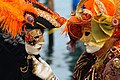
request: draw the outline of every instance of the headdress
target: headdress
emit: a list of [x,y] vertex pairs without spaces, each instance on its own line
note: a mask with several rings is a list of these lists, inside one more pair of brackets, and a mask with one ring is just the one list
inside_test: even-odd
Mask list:
[[[113,36],[116,37],[120,37],[119,30],[120,30],[119,25],[119,18],[120,20],[119,13],[120,15],[119,10],[120,10],[119,5],[119,0],[118,1],[116,0],[81,0],[78,4],[76,11],[76,13],[74,17],[77,19],[79,19],[79,22],[77,22],[81,25],[77,25],[75,26],[78,26],[77,29],[76,30],[72,30],[70,29],[71,27],[77,28],[75,27],[74,26],[76,25],[71,25],[71,23],[76,22],[75,20],[72,20],[70,23],[68,19],[68,22],[67,26],[66,28],[71,31],[68,31],[68,32],[70,36],[70,38],[72,37],[71,41],[69,42],[72,42],[74,38],[75,35],[77,38],[78,37],[80,38],[75,40],[77,41],[81,38],[80,36],[76,35],[75,34],[77,33],[80,35],[83,35],[84,31],[84,28],[90,28],[91,32],[90,33],[92,34],[91,38],[89,38],[91,43],[95,45],[96,46],[102,47],[104,45],[105,41],[109,39],[109,38]],[[77,32],[75,31],[79,29],[78,28],[81,28],[81,31],[79,32]],[[74,34],[74,35],[72,35],[70,34]],[[82,34],[81,33],[82,31]]]
[[[88,0],[84,1],[83,5],[89,10],[94,14],[92,15],[99,14],[97,13],[101,12],[108,15],[113,16],[116,10],[116,8],[114,0]],[[81,4],[77,5],[80,6],[81,6]]]
[[41,3],[36,1],[37,0],[0,0],[0,29],[1,27],[3,31],[8,33],[12,35],[14,38],[16,35],[17,34],[21,34],[22,30],[23,29],[24,29],[26,24],[28,24],[32,25],[32,28],[34,25],[34,28],[39,26],[40,29],[40,27],[49,28],[53,28],[53,26],[56,27],[60,27],[66,20],[66,19],[62,17],[57,13],[52,11],[46,7]]

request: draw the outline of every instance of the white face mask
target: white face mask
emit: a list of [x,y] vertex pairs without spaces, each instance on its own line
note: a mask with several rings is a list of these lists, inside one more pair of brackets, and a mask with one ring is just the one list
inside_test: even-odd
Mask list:
[[[39,29],[35,29],[28,32],[30,33],[27,35],[26,36],[25,47],[28,54],[34,55],[38,55],[42,46],[44,43],[43,35],[41,31]],[[30,39],[28,38],[31,37]]]
[[36,44],[33,46],[25,42],[25,47],[28,54],[34,55],[38,55],[42,46],[44,43],[45,42],[40,42]]
[[91,43],[84,43],[84,44],[86,47],[86,51],[89,53],[93,53],[101,49],[100,47],[92,45]]

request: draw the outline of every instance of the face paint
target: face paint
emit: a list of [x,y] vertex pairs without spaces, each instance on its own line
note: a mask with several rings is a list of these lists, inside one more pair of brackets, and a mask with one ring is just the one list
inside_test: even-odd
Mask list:
[[43,34],[40,29],[35,29],[31,31],[26,34],[25,45],[27,53],[30,54],[38,55],[41,48],[44,43]]

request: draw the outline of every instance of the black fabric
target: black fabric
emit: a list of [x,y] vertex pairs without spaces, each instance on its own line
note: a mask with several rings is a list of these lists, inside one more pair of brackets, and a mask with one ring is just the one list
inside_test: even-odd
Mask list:
[[[52,29],[52,28],[57,28],[51,24],[50,22],[45,19],[43,17],[40,17],[40,16],[36,18],[35,17],[34,26],[30,25],[30,24],[25,24],[27,27],[26,27],[27,29],[41,29],[41,30],[44,30],[44,29]],[[41,25],[43,25],[42,27]],[[38,24],[41,24],[41,25]],[[44,26],[44,27],[43,26]]]
[[[21,73],[20,68],[21,65],[24,66],[28,65],[27,64],[26,56],[27,54],[25,50],[25,45],[23,44],[19,44],[15,46],[13,46],[13,45],[6,42],[4,42],[2,37],[0,37],[0,80],[41,80],[41,79],[32,74],[32,68],[31,68],[30,67],[28,71],[30,72],[24,73],[26,74]],[[32,61],[29,62],[31,63],[30,66],[32,67],[32,62]]]
[[56,27],[51,24],[53,23],[51,23],[47,20],[42,17],[41,18],[40,16],[36,18],[35,21],[34,26],[39,29],[45,29],[43,27],[37,24],[37,22],[43,25],[48,29],[51,29]]

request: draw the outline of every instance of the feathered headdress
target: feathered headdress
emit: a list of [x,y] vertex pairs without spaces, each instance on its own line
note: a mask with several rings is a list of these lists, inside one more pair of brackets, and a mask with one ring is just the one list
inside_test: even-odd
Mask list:
[[[95,29],[98,29],[96,25],[95,27],[95,22],[93,25],[93,22],[94,16],[98,16],[100,17],[103,13],[103,15],[107,15],[107,16],[112,17],[116,14],[120,14],[119,13],[115,11],[118,10],[116,3],[118,4],[118,0],[117,2],[114,0],[80,0],[76,9],[76,14],[75,14],[73,19],[73,15],[70,19],[71,20],[68,20],[66,27],[64,31],[68,32],[69,35],[71,39],[70,43],[71,45],[74,41],[74,43],[78,40],[80,39],[83,34],[82,33],[82,29],[84,28],[88,28],[88,27],[93,29],[94,27],[96,32],[97,30]],[[108,34],[109,36],[107,37],[111,37],[113,32],[113,28],[111,31],[108,32],[110,33],[109,35],[107,31],[103,29],[106,25],[102,25],[101,29],[102,27],[103,32]],[[108,22],[105,22],[105,24],[109,24],[110,23],[109,27],[113,26],[112,25],[112,21],[111,17],[110,20],[109,18],[107,19],[107,17],[106,17],[102,20],[104,23],[104,20],[106,21],[105,19],[109,20]],[[80,25],[71,25],[73,22],[78,24]],[[101,26],[100,23],[103,23],[101,22],[96,24],[99,24]],[[80,29],[80,31],[76,31],[78,30],[79,27]],[[77,37],[78,37],[78,39],[74,38]],[[97,35],[99,38],[100,36]],[[80,35],[75,35],[78,34]],[[93,30],[92,32],[94,32]],[[96,35],[96,33],[94,34]],[[96,17],[95,18],[96,20]]]
[[9,33],[14,37],[17,35],[15,34],[20,34],[22,30],[22,26],[23,27],[25,23],[27,23],[25,16],[25,12],[30,12],[36,15],[37,15],[37,13],[32,4],[33,3],[27,2],[29,1],[19,0],[0,0],[0,28],[2,28],[2,30],[8,33]]
[[85,8],[89,10],[93,13],[93,15],[98,13],[101,12],[107,15],[112,16],[115,14],[116,8],[115,0],[81,0],[77,7],[76,11],[78,12],[80,8],[84,5]]

